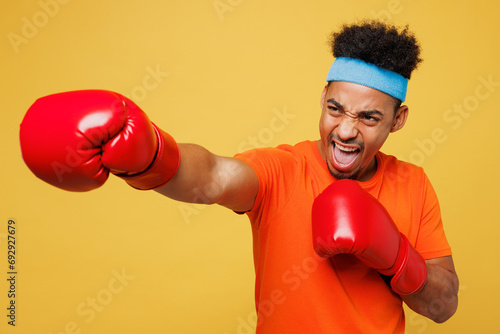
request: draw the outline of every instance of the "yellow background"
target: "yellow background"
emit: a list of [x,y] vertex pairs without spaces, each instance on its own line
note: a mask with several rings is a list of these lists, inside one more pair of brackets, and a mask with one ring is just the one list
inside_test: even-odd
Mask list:
[[[500,225],[498,217],[500,160],[498,156],[500,88],[499,5],[491,1],[438,1],[424,0],[330,1],[198,0],[194,1],[2,0],[0,27],[1,42],[0,83],[0,151],[2,159],[0,178],[0,333],[218,333],[223,334],[246,333],[254,311],[250,228],[246,218],[219,207],[194,206],[171,201],[152,192],[136,192],[114,176],[102,187],[89,193],[70,193],[52,187],[35,178],[22,162],[18,142],[19,125],[25,112],[37,97],[63,91],[95,88],[112,90],[134,98],[151,119],[180,142],[196,142],[221,155],[233,155],[254,136],[260,146],[271,146],[318,138],[319,98],[332,57],[326,43],[329,33],[344,23],[366,18],[385,18],[398,25],[409,24],[423,46],[424,61],[411,79],[407,103],[410,107],[410,119],[403,130],[390,136],[383,151],[424,166],[440,198],[445,227],[460,278],[460,305],[455,317],[440,326],[411,312],[407,312],[407,333],[498,333]],[[17,327],[7,326],[7,220],[14,219],[17,227]],[[283,127],[268,131],[277,111],[293,115]],[[91,300],[98,300],[95,315],[91,317]],[[121,272],[126,278],[118,282],[116,274]],[[483,80],[491,80],[495,84],[485,87]]]

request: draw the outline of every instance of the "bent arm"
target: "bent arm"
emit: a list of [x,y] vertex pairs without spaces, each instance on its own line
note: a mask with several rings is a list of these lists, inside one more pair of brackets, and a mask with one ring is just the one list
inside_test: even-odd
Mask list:
[[458,306],[458,278],[456,274],[452,258],[451,256],[444,257],[426,260],[427,274],[427,281],[423,289],[417,293],[409,295],[401,295],[402,300],[414,311],[438,323],[446,322],[455,312]]
[[234,158],[218,156],[198,145],[192,144],[179,144],[180,156],[180,166],[175,176],[164,186],[155,190],[159,193],[175,200],[192,203],[213,204],[219,204],[232,210],[242,212],[250,210],[253,206],[259,188],[257,174],[249,165],[242,161]]

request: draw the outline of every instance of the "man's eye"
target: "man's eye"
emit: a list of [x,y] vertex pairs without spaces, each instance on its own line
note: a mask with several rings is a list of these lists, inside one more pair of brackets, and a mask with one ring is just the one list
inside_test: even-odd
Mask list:
[[337,107],[333,106],[328,106],[328,109],[334,114],[340,114],[341,112]]
[[380,120],[379,118],[367,115],[366,115],[362,117],[362,121],[367,124],[372,125],[373,125],[377,124]]

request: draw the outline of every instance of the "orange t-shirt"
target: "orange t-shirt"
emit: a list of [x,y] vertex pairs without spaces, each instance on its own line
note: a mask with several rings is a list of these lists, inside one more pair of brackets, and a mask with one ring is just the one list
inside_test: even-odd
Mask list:
[[[316,333],[404,333],[404,314],[401,298],[388,287],[377,271],[366,266],[350,255],[338,255],[329,260],[318,257],[313,250],[311,224],[311,210],[314,198],[336,179],[330,173],[314,141],[305,141],[294,146],[282,145],[276,148],[254,149],[235,156],[252,166],[259,178],[259,188],[254,207],[247,213],[252,223],[256,280],[257,333]],[[380,152],[376,156],[378,164],[376,173],[368,182],[360,182],[361,186],[384,205],[400,230],[421,255],[426,259],[452,255],[444,233],[438,201],[434,191],[422,168],[401,161]]]

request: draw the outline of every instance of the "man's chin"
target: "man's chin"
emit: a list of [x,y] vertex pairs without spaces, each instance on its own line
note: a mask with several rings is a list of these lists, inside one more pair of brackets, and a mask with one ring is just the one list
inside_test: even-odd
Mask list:
[[350,171],[346,172],[342,171],[339,171],[331,167],[329,167],[330,174],[334,177],[339,180],[344,179],[357,180],[359,175],[359,170]]

